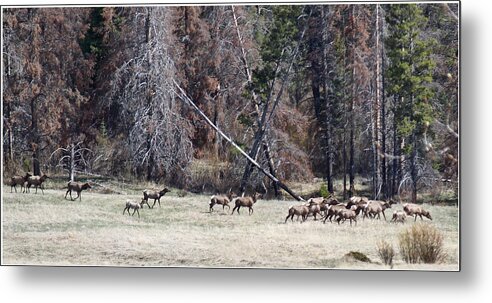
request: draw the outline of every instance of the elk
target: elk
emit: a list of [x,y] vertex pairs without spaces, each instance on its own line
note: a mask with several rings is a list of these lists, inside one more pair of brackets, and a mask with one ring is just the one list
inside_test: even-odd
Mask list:
[[[164,188],[164,189],[158,192],[153,190],[147,190],[143,191],[144,198],[142,199],[146,201],[142,204],[143,207],[143,204],[147,204],[149,208],[152,208],[155,206],[157,200],[158,203],[160,208],[160,198],[170,191],[168,188]],[[148,200],[149,198],[154,199],[154,203],[153,203],[152,207],[148,204]]]
[[[84,183],[74,182],[75,181],[70,181],[69,183],[68,181],[67,187],[68,189],[65,195],[65,200],[67,196],[67,194],[70,194],[70,199],[73,201],[77,199],[78,197],[81,202],[81,192],[84,190],[91,188],[90,184],[88,182]],[[72,197],[72,190],[76,192],[77,192],[77,196],[74,200]]]
[[34,185],[36,189],[36,193],[35,191],[36,195],[37,193],[38,186],[40,188],[43,194],[44,194],[42,183],[48,178],[50,178],[45,174],[41,175],[43,176],[32,176],[28,177],[27,182],[26,192],[30,192],[30,188],[33,184]]
[[301,216],[302,220],[301,222],[304,222],[307,218],[307,216],[309,212],[309,207],[304,204],[300,204],[302,205],[293,205],[289,207],[288,214],[284,222],[285,224],[290,216],[292,223],[294,215],[297,215],[297,220],[299,220],[299,216]]
[[406,217],[406,213],[403,211],[394,211],[393,216],[391,220],[391,222],[398,223],[396,222],[405,223]]
[[405,203],[403,206],[403,210],[405,211],[406,215],[411,216],[415,216],[414,223],[416,220],[418,215],[419,217],[420,215],[421,220],[423,220],[422,216],[424,216],[431,220],[432,220],[432,217],[429,212],[423,209],[420,205],[409,203]]
[[134,209],[133,210],[132,216],[137,212],[139,218],[139,209],[143,208],[143,203],[144,205],[145,201],[143,198],[142,201],[139,203],[131,200],[127,200],[126,203],[126,205],[123,211],[123,215],[124,215],[126,210],[128,213],[129,216],[130,214],[130,209]]
[[356,206],[352,206],[351,209],[343,209],[339,211],[337,221],[339,225],[341,220],[343,220],[344,221],[348,219],[350,220],[350,225],[352,225],[352,220],[354,221],[357,226],[357,219],[356,221],[357,214],[356,216],[355,210]]
[[389,202],[373,200],[369,200],[364,209],[364,212],[363,219],[368,216],[373,215],[377,215],[378,219],[380,219],[380,214],[382,213],[385,220],[386,222],[385,212],[384,214],[385,209],[390,208],[391,208],[391,204]]
[[12,192],[12,186],[14,189],[16,193],[16,186],[19,185],[21,186],[21,191],[24,192],[25,188],[25,183],[27,182],[28,178],[32,176],[31,174],[27,172],[25,175],[26,176],[15,176],[11,177],[11,194]]
[[341,203],[341,204],[334,205],[330,205],[328,208],[326,216],[324,218],[323,223],[325,223],[328,218],[332,223],[332,218],[338,216],[338,214],[343,210],[348,208],[347,204],[345,204]]
[[252,196],[241,197],[237,197],[232,200],[233,203],[234,201],[235,206],[231,214],[232,216],[237,208],[237,213],[240,214],[238,210],[242,207],[248,207],[249,209],[249,214],[250,216],[253,212],[253,208],[254,203],[256,203],[258,197],[258,193],[256,193],[251,197]]
[[227,195],[213,195],[209,204],[209,211],[212,212],[213,210],[213,206],[217,204],[223,206],[223,211],[225,210],[225,206],[227,206],[229,211],[230,207],[229,204],[231,199],[238,196],[233,192],[231,192]]

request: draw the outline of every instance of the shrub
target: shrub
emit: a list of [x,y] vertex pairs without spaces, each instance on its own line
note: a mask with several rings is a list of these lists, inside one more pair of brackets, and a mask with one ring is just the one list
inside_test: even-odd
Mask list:
[[410,263],[435,263],[444,260],[445,256],[443,249],[443,236],[436,228],[428,224],[416,224],[403,232],[399,236],[399,240],[400,254],[405,262]]
[[327,198],[331,195],[330,194],[329,192],[326,184],[322,184],[319,191],[320,196],[322,196],[323,198]]
[[385,241],[386,240],[381,240],[381,241],[377,243],[377,251],[379,256],[384,264],[392,266],[393,262],[393,258],[395,254],[395,252],[392,245]]
[[364,254],[360,252],[356,251],[351,251],[345,255],[345,257],[352,258],[359,261],[371,263],[371,260]]

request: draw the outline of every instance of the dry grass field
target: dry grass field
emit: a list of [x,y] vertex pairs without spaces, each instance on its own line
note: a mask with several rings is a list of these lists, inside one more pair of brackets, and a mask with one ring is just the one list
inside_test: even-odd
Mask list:
[[[383,239],[392,244],[396,251],[393,269],[446,270],[459,270],[458,207],[425,205],[435,219],[429,222],[444,234],[444,249],[447,256],[444,262],[439,264],[406,264],[398,254],[398,234],[413,224],[413,220],[408,220],[404,225],[375,220],[360,220],[356,226],[316,221],[311,217],[304,223],[297,222],[284,224],[288,206],[298,203],[294,201],[271,201],[259,200],[254,207],[254,214],[249,217],[247,209],[241,209],[241,215],[230,215],[230,210],[223,213],[221,205],[215,205],[213,214],[208,212],[209,196],[190,195],[180,198],[175,191],[161,198],[161,208],[157,205],[153,210],[146,207],[140,211],[140,218],[122,214],[126,198],[140,199],[139,191],[118,195],[83,191],[81,201],[64,200],[65,190],[46,189],[44,194],[34,194],[10,193],[10,186],[3,186],[2,223],[2,265],[58,265],[149,266],[238,267],[273,268],[327,268],[350,269],[391,269],[382,263],[377,254],[376,245],[379,240]],[[368,256],[372,262],[362,262],[344,256],[351,251],[358,251]],[[386,211],[389,218],[394,209],[401,209],[401,205],[394,205],[392,209]]]

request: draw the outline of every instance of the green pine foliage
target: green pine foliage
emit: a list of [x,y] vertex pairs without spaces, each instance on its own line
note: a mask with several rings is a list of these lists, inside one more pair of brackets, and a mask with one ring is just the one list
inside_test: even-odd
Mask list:
[[259,50],[262,62],[261,66],[257,68],[253,71],[253,81],[249,89],[255,91],[260,97],[263,100],[267,99],[271,91],[272,82],[277,76],[283,72],[281,63],[287,60],[295,47],[298,40],[299,32],[299,27],[298,20],[302,12],[303,6],[273,6],[268,8],[272,10],[272,21],[268,33],[262,36],[258,37],[260,41],[260,45]]
[[81,48],[84,54],[91,54],[99,58],[103,55],[103,36],[99,29],[103,26],[104,19],[103,18],[103,7],[92,8],[90,26],[85,36],[79,42]]
[[[423,39],[420,34],[427,22],[419,5],[414,4],[408,5],[388,5],[386,19],[388,26],[388,36],[385,42],[390,65],[386,71],[387,87],[387,92],[398,99],[398,103],[394,113],[397,124],[397,132],[403,138],[413,135],[420,136],[425,132],[434,115],[430,101],[434,96],[434,92],[430,85],[432,81],[432,74],[435,63],[432,58],[431,54],[435,41],[431,39]],[[408,153],[413,149],[410,145],[404,149]]]

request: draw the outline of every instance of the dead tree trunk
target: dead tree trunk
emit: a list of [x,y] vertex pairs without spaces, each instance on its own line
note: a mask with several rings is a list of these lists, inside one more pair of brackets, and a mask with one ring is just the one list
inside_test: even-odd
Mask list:
[[39,94],[32,98],[30,105],[31,113],[31,134],[32,138],[31,145],[32,151],[33,171],[34,175],[41,175],[40,168],[39,156],[40,146],[40,138],[38,126],[38,121],[36,105],[37,101],[40,97],[44,97],[44,94]]
[[253,165],[280,187],[288,193],[294,198],[299,201],[304,201],[304,199],[295,193],[290,189],[282,182],[263,168],[252,158],[243,150],[231,139],[218,128],[199,108],[187,95],[185,91],[181,88],[177,82],[173,78],[173,82],[179,91],[179,93],[174,91],[178,98],[186,102],[193,107],[212,128],[228,142],[233,146]]
[[334,194],[333,180],[332,176],[333,168],[333,159],[332,138],[333,134],[332,119],[332,112],[331,99],[328,92],[328,73],[329,75],[328,66],[328,51],[327,46],[329,45],[328,40],[328,26],[327,21],[330,16],[330,6],[322,6],[321,12],[322,24],[322,54],[323,62],[322,66],[323,72],[322,80],[323,92],[323,96],[325,103],[325,127],[324,132],[325,140],[326,170],[327,188],[330,193]]

